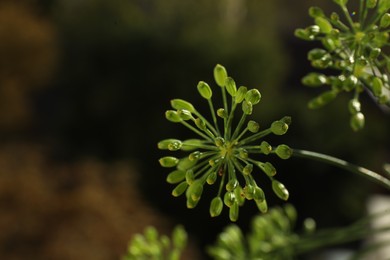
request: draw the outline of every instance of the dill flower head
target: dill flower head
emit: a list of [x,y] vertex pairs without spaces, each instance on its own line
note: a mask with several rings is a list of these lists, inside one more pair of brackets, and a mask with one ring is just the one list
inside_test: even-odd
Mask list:
[[360,0],[358,12],[351,12],[347,7],[348,0],[333,0],[341,9],[342,13],[341,18],[338,13],[334,12],[327,17],[320,7],[313,7],[309,8],[309,14],[314,20],[315,24],[303,29],[297,29],[294,34],[303,40],[312,41],[319,41],[322,47],[312,49],[308,54],[308,59],[315,69],[333,71],[333,76],[317,72],[311,72],[302,79],[302,83],[307,86],[314,87],[328,86],[328,90],[310,101],[309,108],[319,108],[331,101],[341,92],[352,92],[353,94],[348,106],[351,115],[350,124],[351,128],[356,131],[363,128],[365,120],[359,100],[359,95],[364,91],[374,98],[378,104],[390,106],[390,91],[389,82],[390,58],[385,52],[389,45],[390,14],[388,13],[390,6],[390,0]]
[[[268,208],[264,192],[253,176],[253,172],[260,171],[267,176],[276,195],[283,200],[288,200],[289,193],[285,186],[275,178],[276,168],[269,162],[262,159],[262,155],[275,154],[283,159],[288,159],[293,152],[287,145],[283,144],[273,147],[267,142],[261,139],[269,134],[284,135],[287,131],[291,122],[291,117],[285,117],[275,121],[267,128],[262,129],[259,123],[253,120],[247,121],[248,116],[252,115],[253,107],[261,101],[261,93],[256,89],[249,89],[244,86],[237,87],[235,82],[227,73],[226,69],[220,65],[216,65],[214,69],[214,78],[221,91],[223,107],[215,109],[212,99],[213,92],[210,86],[204,81],[200,81],[197,86],[198,92],[208,103],[211,115],[211,120],[206,119],[191,103],[182,99],[171,99],[171,105],[173,109],[166,111],[165,116],[170,122],[179,123],[193,131],[196,137],[192,139],[182,140],[174,138],[164,139],[157,144],[159,149],[175,152],[181,151],[187,154],[183,158],[170,155],[160,158],[159,162],[163,168],[175,168],[167,175],[167,182],[176,185],[171,194],[176,197],[185,194],[187,207],[194,208],[200,200],[205,184],[211,185],[218,184],[216,195],[210,202],[210,213],[212,217],[219,216],[225,205],[229,210],[230,221],[238,220],[239,207],[243,205],[245,200],[254,200],[261,212],[266,212]],[[238,114],[242,114],[239,120],[234,120]]]

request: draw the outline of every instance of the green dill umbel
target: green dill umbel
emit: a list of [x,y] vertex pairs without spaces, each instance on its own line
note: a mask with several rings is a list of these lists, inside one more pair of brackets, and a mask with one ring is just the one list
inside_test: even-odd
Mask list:
[[[174,138],[165,139],[158,143],[158,148],[174,152],[179,150],[187,152],[187,156],[180,158],[170,155],[160,158],[161,167],[174,168],[167,176],[167,182],[177,185],[172,192],[173,197],[185,194],[188,208],[194,208],[200,200],[205,185],[217,185],[216,195],[210,203],[210,213],[212,217],[219,216],[225,206],[229,208],[230,221],[238,220],[239,208],[247,200],[253,200],[261,212],[266,212],[268,208],[264,192],[251,173],[258,171],[263,172],[268,178],[275,194],[282,200],[288,200],[289,192],[283,184],[275,178],[276,169],[270,162],[266,161],[265,155],[275,154],[282,159],[287,159],[292,155],[292,151],[287,145],[283,144],[273,147],[267,142],[261,139],[270,134],[284,135],[287,131],[291,122],[291,117],[284,117],[274,122],[267,128],[261,128],[259,122],[247,119],[252,113],[253,107],[261,101],[261,93],[256,89],[249,89],[244,86],[237,87],[235,81],[228,74],[225,68],[219,64],[214,67],[214,79],[221,92],[224,107],[215,108],[212,98],[213,94],[212,88],[204,81],[199,82],[197,88],[199,93],[207,102],[210,109],[210,116],[211,120],[199,113],[191,103],[182,99],[171,99],[171,105],[173,109],[166,111],[165,115],[167,120],[174,123],[179,123],[193,131],[195,135],[193,139],[182,140]],[[239,119],[233,120],[237,114],[242,114]]]
[[362,129],[365,123],[365,118],[361,110],[359,99],[360,94],[365,91],[376,100],[378,104],[390,106],[390,88],[389,84],[390,58],[385,52],[385,48],[389,47],[390,14],[388,13],[390,6],[390,0],[360,0],[358,12],[351,12],[347,6],[348,0],[333,0],[341,8],[341,15],[333,11],[328,17],[319,6],[309,8],[309,14],[314,20],[315,24],[303,29],[297,29],[294,34],[303,40],[312,41],[319,41],[322,46],[309,51],[307,57],[313,67],[318,70],[334,71],[334,75],[328,75],[318,72],[311,72],[302,79],[303,84],[310,87],[328,86],[327,90],[310,101],[308,106],[313,109],[321,107],[336,98],[340,92],[352,92],[352,97],[347,107],[351,115],[350,126],[355,131]]

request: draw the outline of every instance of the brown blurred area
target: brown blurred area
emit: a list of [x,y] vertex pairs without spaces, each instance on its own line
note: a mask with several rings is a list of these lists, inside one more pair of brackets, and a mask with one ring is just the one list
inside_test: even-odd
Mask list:
[[132,234],[142,232],[145,226],[154,225],[162,231],[168,231],[169,224],[144,201],[136,187],[135,170],[129,163],[119,162],[108,164],[102,163],[92,159],[87,159],[77,163],[62,165],[50,163],[45,156],[44,148],[34,145],[12,143],[1,147],[0,156],[0,259],[118,259],[125,251]]
[[56,29],[35,7],[34,1],[1,1],[0,7],[0,174],[0,259],[14,260],[35,259],[117,259],[125,253],[128,242],[133,234],[140,232],[148,225],[155,225],[161,232],[169,232],[170,226],[166,220],[149,206],[137,189],[137,171],[131,163],[120,161],[109,163],[104,163],[92,158],[66,164],[52,161],[46,146],[33,141],[25,141],[22,132],[28,132],[34,119],[31,98],[35,91],[47,86],[56,71],[60,55]]
[[52,75],[55,70],[58,60],[58,48],[55,28],[46,20],[34,12],[31,1],[13,1],[2,1],[0,4],[0,109],[0,127],[15,131],[19,127],[26,126],[31,119],[31,107],[29,107],[29,94],[41,86],[45,85]]

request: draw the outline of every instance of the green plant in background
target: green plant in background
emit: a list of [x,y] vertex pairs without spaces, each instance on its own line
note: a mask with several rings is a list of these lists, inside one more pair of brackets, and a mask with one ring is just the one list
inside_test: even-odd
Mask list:
[[[275,154],[283,159],[288,159],[293,152],[285,143],[273,148],[268,142],[259,140],[270,134],[279,135],[285,135],[291,122],[290,117],[285,117],[272,123],[268,128],[261,129],[260,124],[252,120],[246,121],[247,117],[252,114],[253,106],[259,103],[261,99],[261,93],[256,89],[248,89],[244,85],[237,88],[234,80],[228,76],[226,69],[219,64],[214,69],[214,78],[222,93],[223,107],[215,110],[212,99],[213,93],[211,88],[207,83],[200,81],[197,87],[200,94],[208,102],[212,119],[212,124],[190,103],[181,99],[171,99],[171,106],[176,110],[168,110],[165,114],[168,120],[175,123],[180,123],[194,132],[200,139],[181,140],[172,138],[163,140],[158,143],[158,149],[174,151],[182,150],[191,153],[179,159],[171,156],[162,157],[159,161],[162,167],[177,167],[167,177],[167,182],[178,185],[172,192],[173,196],[179,196],[184,193],[186,194],[188,208],[194,208],[200,200],[205,183],[212,185],[219,182],[218,194],[210,203],[210,215],[214,217],[220,215],[224,205],[228,207],[231,221],[237,221],[239,212],[239,206],[242,206],[245,200],[254,200],[261,212],[267,212],[267,204],[263,190],[253,176],[257,167],[269,178],[273,190],[278,197],[284,200],[288,199],[289,193],[285,186],[275,178],[276,169],[270,162],[257,159],[253,156]],[[234,122],[234,118],[238,113],[241,109],[241,117],[238,122]],[[218,123],[217,119],[223,120],[222,131]]]
[[315,48],[308,52],[308,58],[314,68],[321,70],[327,69],[330,75],[312,71],[301,80],[304,85],[312,87],[329,86],[329,89],[309,102],[309,108],[319,108],[331,101],[341,92],[352,92],[353,96],[348,105],[351,114],[350,125],[352,129],[356,131],[364,127],[365,122],[358,96],[365,90],[374,97],[377,103],[390,106],[390,88],[389,84],[390,58],[383,50],[389,46],[390,15],[388,11],[390,7],[390,0],[360,0],[359,12],[351,12],[347,7],[348,0],[333,0],[341,9],[343,18],[336,12],[331,13],[329,17],[325,15],[321,8],[312,6],[309,10],[309,15],[314,18],[315,24],[303,29],[296,29],[295,36],[308,41],[320,41],[323,48]]
[[165,235],[160,236],[158,232],[155,228],[150,226],[145,229],[144,234],[136,234],[130,242],[128,247],[128,251],[126,255],[122,257],[122,260],[142,260],[140,259],[149,260],[179,260],[182,252],[186,246],[187,242],[187,234],[183,227],[179,225],[174,228],[171,239]]

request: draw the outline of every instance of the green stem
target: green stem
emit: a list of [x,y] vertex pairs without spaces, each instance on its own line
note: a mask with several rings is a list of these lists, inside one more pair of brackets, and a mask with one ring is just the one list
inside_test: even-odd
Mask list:
[[316,160],[332,165],[362,176],[367,178],[376,183],[381,185],[390,191],[390,180],[381,175],[377,173],[362,167],[354,165],[346,161],[327,155],[315,152],[297,149],[293,149],[293,156],[298,157]]
[[351,28],[353,32],[356,32],[353,20],[352,19],[346,6],[344,5],[345,6],[341,6],[341,8],[347,20],[350,25]]
[[214,106],[213,108],[213,104],[211,100],[212,99],[208,99],[209,106],[213,121],[217,134],[217,136],[220,136],[220,131],[218,125],[216,116]]
[[239,142],[238,145],[242,145],[256,140],[261,138],[273,132],[271,130],[270,128],[265,130],[264,130],[255,134],[244,139]]
[[201,132],[185,121],[181,121],[180,123],[181,123],[192,131],[199,135],[205,139],[213,143],[214,143],[214,140],[210,137]]

